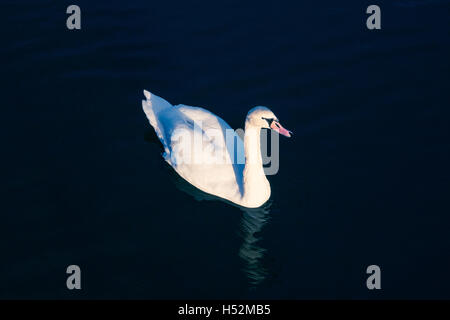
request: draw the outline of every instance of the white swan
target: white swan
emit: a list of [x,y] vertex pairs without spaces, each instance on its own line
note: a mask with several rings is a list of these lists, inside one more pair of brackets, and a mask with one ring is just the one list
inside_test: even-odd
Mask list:
[[255,107],[248,112],[245,123],[245,129],[244,142],[237,134],[224,120],[203,108],[180,105],[174,106],[165,100],[144,90],[146,100],[142,101],[143,110],[165,149],[163,156],[180,176],[202,191],[227,200],[244,207],[253,208],[261,207],[269,198],[271,191],[269,182],[265,176],[262,161],[260,145],[260,128],[272,129],[283,135],[290,137],[292,133],[281,126],[276,116],[267,107]]

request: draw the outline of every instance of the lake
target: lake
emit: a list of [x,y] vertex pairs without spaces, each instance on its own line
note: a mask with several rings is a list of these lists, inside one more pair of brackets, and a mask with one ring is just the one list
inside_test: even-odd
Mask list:
[[[368,1],[227,1],[219,4],[212,1],[38,1],[2,1],[5,24],[0,51],[2,62],[3,151],[2,206],[2,255],[0,269],[0,298],[53,299],[350,299],[450,299],[450,206],[449,133],[450,69],[450,0],[417,0],[377,1],[381,9],[381,30],[368,30],[366,25]],[[232,128],[243,128],[247,111],[255,105],[268,106],[295,135],[290,139],[280,137],[279,172],[268,177],[273,191],[268,205],[256,210],[244,210],[220,201],[206,201],[170,169],[161,156],[161,147],[142,110],[143,88],[174,103],[205,107],[227,121]],[[66,267],[77,264],[81,268],[82,290],[66,289]],[[81,30],[66,29],[66,8],[73,3],[81,8]],[[378,265],[381,271],[381,290],[367,290],[367,266]]]

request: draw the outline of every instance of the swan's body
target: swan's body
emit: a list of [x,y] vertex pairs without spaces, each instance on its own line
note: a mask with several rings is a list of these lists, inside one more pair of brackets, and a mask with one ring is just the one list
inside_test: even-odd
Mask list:
[[269,183],[263,171],[260,143],[260,129],[264,127],[271,128],[285,135],[290,136],[289,132],[280,126],[277,119],[270,110],[264,107],[258,107],[251,109],[246,118],[244,142],[224,120],[203,108],[181,105],[173,106],[165,100],[144,90],[146,100],[142,101],[143,110],[165,149],[163,156],[179,175],[200,190],[227,200],[244,207],[254,208],[262,206],[269,198],[271,192]]

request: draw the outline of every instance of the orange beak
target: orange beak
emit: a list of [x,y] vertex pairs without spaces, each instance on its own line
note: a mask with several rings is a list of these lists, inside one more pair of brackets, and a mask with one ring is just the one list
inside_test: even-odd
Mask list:
[[287,137],[291,137],[292,133],[292,132],[288,130],[283,127],[282,127],[280,123],[276,121],[272,121],[270,128],[275,131],[282,135],[286,136]]

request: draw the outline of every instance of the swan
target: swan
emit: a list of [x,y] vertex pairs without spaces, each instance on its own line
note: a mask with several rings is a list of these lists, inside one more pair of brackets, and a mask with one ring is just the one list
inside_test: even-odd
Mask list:
[[284,128],[271,110],[266,107],[258,106],[251,109],[246,116],[244,136],[243,140],[223,119],[203,108],[184,105],[173,105],[162,98],[144,89],[145,100],[142,100],[142,106],[148,120],[155,131],[164,148],[163,158],[181,177],[201,191],[226,200],[239,206],[250,208],[259,208],[270,198],[271,191],[270,184],[264,173],[260,144],[260,132],[261,128],[271,129],[289,138],[292,132]]

